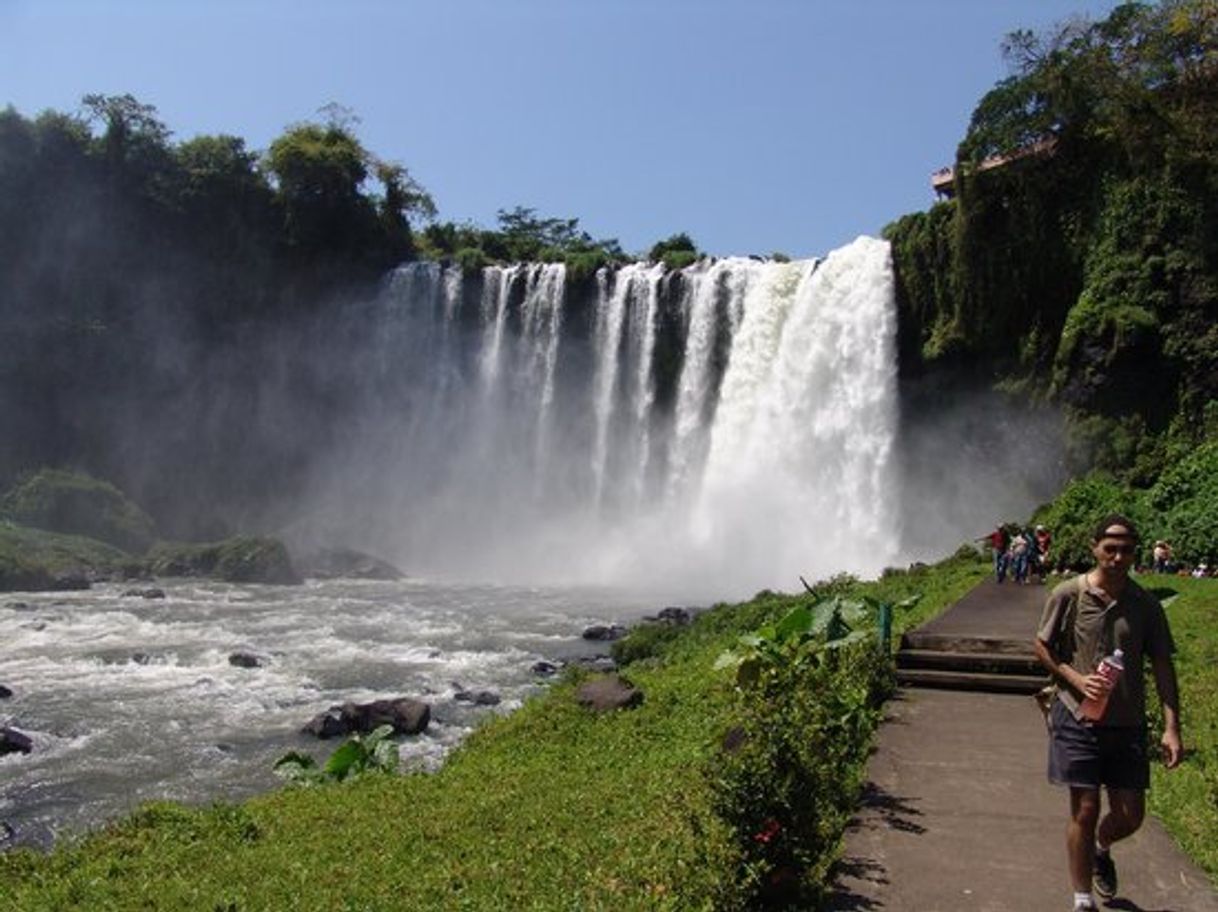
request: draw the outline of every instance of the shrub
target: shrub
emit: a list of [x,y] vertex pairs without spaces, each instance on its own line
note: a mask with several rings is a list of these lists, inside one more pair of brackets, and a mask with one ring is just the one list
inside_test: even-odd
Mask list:
[[1148,507],[1152,511],[1152,535],[1171,540],[1175,556],[1189,563],[1214,560],[1218,555],[1218,441],[1212,441],[1197,448],[1182,460],[1166,470],[1147,494]]
[[312,756],[296,751],[288,752],[276,762],[273,769],[276,774],[293,784],[307,787],[333,782],[341,782],[354,777],[370,773],[392,774],[398,770],[399,756],[396,744],[390,740],[394,727],[382,724],[367,735],[355,735],[334,750],[324,765],[319,767]]
[[155,538],[154,521],[114,485],[82,473],[56,469],[43,469],[22,480],[5,494],[0,503],[0,514],[20,524],[63,534],[87,536],[128,551],[143,553]]
[[812,907],[820,895],[843,825],[854,807],[867,745],[879,718],[879,703],[891,688],[891,666],[883,652],[877,649],[866,621],[876,602],[849,602],[837,597],[796,606],[781,621],[740,638],[740,651],[725,653],[715,667],[735,666],[740,701],[736,724],[728,733],[721,756],[709,773],[715,785],[714,810],[733,828],[741,855],[736,884],[749,897],[748,908],[794,905]]
[[666,252],[663,257],[663,262],[666,269],[674,271],[686,268],[699,260],[699,254],[695,251],[681,251],[679,250]]
[[1039,508],[1032,517],[1032,522],[1046,524],[1053,536],[1050,557],[1050,562],[1056,566],[1081,568],[1092,564],[1091,537],[1095,524],[1106,514],[1114,512],[1125,514],[1136,524],[1144,537],[1151,533],[1151,522],[1142,495],[1117,483],[1107,475],[1094,474],[1070,482],[1056,500]]
[[479,274],[488,263],[488,257],[480,247],[466,247],[457,250],[453,257],[456,263],[466,275]]
[[681,628],[668,623],[644,623],[633,627],[625,638],[615,641],[611,644],[610,651],[614,661],[620,665],[624,665],[660,655],[667,644],[681,637]]
[[567,280],[572,283],[583,281],[595,274],[597,270],[609,263],[609,258],[603,250],[570,251],[561,257],[566,266]]

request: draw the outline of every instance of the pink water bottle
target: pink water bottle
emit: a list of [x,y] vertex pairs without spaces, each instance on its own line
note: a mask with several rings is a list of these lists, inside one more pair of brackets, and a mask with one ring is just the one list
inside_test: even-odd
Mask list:
[[1124,670],[1122,649],[1116,649],[1112,655],[1105,658],[1100,662],[1097,671],[1105,680],[1107,684],[1105,691],[1097,698],[1085,698],[1080,708],[1084,718],[1094,722],[1100,721],[1105,713],[1109,697]]

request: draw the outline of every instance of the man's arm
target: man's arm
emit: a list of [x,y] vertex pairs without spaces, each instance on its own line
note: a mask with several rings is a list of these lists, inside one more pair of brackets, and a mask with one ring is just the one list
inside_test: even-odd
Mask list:
[[1041,664],[1053,676],[1054,680],[1066,684],[1076,693],[1086,697],[1099,698],[1109,687],[1107,680],[1099,674],[1082,675],[1068,663],[1062,660],[1051,645],[1037,636],[1034,641],[1034,651]]
[[1164,718],[1164,729],[1161,744],[1165,766],[1169,769],[1176,767],[1182,759],[1183,749],[1180,727],[1180,711],[1177,679],[1173,661],[1170,654],[1157,654],[1151,656],[1152,667],[1157,691],[1162,706]]

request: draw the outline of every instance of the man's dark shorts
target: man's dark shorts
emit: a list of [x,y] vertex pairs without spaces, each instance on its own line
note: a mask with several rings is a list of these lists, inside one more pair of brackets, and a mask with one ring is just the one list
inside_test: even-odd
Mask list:
[[1054,784],[1088,788],[1110,787],[1122,789],[1143,790],[1149,788],[1149,765],[1146,727],[1107,727],[1085,724],[1077,720],[1060,700],[1055,700],[1051,710],[1051,729],[1049,747],[1048,778]]

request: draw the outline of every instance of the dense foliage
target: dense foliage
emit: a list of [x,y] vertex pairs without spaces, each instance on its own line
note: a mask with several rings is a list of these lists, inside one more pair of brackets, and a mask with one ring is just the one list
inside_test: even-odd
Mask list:
[[1032,519],[1053,529],[1052,561],[1068,566],[1085,566],[1091,561],[1090,538],[1096,519],[1110,512],[1118,512],[1128,516],[1138,527],[1143,540],[1144,552],[1139,556],[1144,563],[1150,563],[1150,546],[1157,538],[1171,542],[1175,558],[1189,567],[1202,562],[1214,567],[1218,558],[1218,441],[1211,441],[1173,459],[1170,465],[1149,489],[1135,488],[1122,483],[1109,474],[1098,472],[1071,482],[1057,499],[1036,511]]
[[[1014,33],[1004,47],[1013,72],[979,102],[956,158],[953,199],[889,225],[900,284],[902,369],[908,372],[963,363],[990,372],[994,378],[1031,377],[1035,388],[1112,429],[1136,434],[1136,448],[1148,447],[1179,415],[1183,431],[1197,431],[1206,405],[1218,396],[1218,133],[1218,6],[1211,0],[1165,0],[1157,4],[1125,3],[1100,22],[1073,20],[1048,34]],[[1090,435],[1094,449],[1081,455],[1081,464],[1115,462],[1102,433]]]

